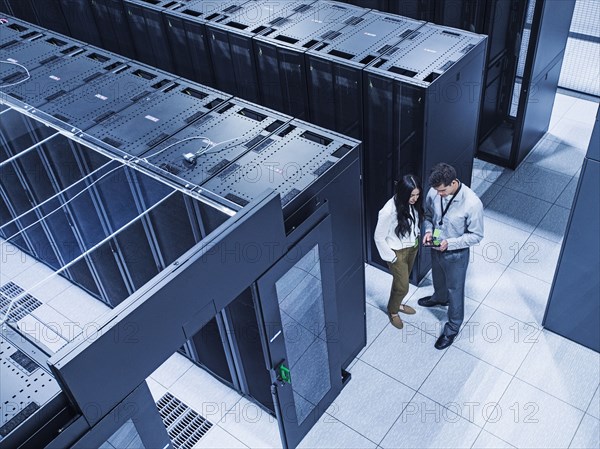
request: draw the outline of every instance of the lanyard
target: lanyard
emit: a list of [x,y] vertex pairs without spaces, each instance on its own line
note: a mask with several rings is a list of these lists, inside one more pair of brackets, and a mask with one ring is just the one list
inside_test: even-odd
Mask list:
[[445,208],[443,206],[443,200],[441,196],[440,199],[440,204],[442,212],[441,218],[438,225],[442,226],[443,224],[443,220],[450,206],[460,191],[461,187],[462,187],[462,183],[460,183],[458,188],[454,195],[453,196],[447,204]]

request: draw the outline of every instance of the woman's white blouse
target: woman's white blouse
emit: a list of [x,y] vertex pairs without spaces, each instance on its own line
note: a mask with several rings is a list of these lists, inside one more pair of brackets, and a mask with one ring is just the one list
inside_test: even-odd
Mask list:
[[414,214],[415,220],[409,233],[405,236],[397,237],[395,230],[398,224],[396,206],[392,197],[379,212],[377,225],[374,234],[374,238],[379,254],[384,261],[392,262],[397,255],[392,251],[415,246],[415,242],[421,233],[418,227],[418,212],[411,206],[412,211]]

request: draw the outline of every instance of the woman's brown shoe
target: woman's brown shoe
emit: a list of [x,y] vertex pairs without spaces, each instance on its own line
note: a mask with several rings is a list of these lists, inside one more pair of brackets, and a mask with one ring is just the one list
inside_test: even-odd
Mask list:
[[403,327],[403,322],[399,316],[398,314],[392,314],[388,313],[389,318],[392,325],[398,329],[402,329]]
[[411,315],[416,313],[416,310],[413,308],[407,305],[400,305],[399,309],[399,313],[400,312]]

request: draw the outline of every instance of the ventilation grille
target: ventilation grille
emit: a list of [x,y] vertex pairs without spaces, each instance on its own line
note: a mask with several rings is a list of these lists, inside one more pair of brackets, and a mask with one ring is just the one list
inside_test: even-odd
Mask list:
[[198,442],[208,431],[212,427],[212,423],[197,413],[171,394],[167,392],[156,404],[164,424],[175,449],[192,449]]
[[12,282],[8,282],[0,287],[0,315],[4,317],[8,311],[9,305],[13,299],[17,298],[10,309],[10,313],[8,317],[7,321],[12,322],[17,322],[42,305],[40,301],[24,291],[20,286]]

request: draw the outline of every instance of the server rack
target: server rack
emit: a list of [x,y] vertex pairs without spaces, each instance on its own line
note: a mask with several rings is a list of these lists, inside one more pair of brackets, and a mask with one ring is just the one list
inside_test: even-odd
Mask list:
[[202,187],[241,206],[245,205],[268,187],[276,188],[280,195],[286,226],[289,232],[298,227],[309,213],[326,198],[332,218],[332,232],[335,237],[333,244],[335,283],[337,294],[338,335],[340,339],[342,368],[346,368],[365,343],[366,335],[364,327],[364,289],[363,246],[361,241],[353,240],[351,236],[362,234],[362,224],[361,211],[352,206],[361,195],[360,176],[361,171],[356,142],[337,134],[298,120],[292,120],[241,156],[235,162],[204,182]]
[[[425,180],[431,167],[438,162],[446,162],[455,166],[461,181],[469,184],[471,177],[473,158],[475,150],[486,40],[485,36],[427,24],[397,45],[398,49],[391,55],[380,59],[364,70],[365,100],[365,139],[369,150],[365,157],[367,235],[372,236],[376,225],[378,211],[392,195],[394,180],[407,173],[413,173]],[[430,264],[427,251],[421,251],[413,273],[419,281],[427,273]],[[368,244],[368,261],[384,267],[370,236]]]
[[303,1],[297,0],[286,2],[273,2],[266,0],[245,2],[237,2],[206,17],[206,30],[215,78],[215,87],[219,89],[253,102],[260,102],[260,95],[252,39],[256,34],[272,32],[279,27],[281,22],[288,16],[310,10],[314,0]]
[[94,0],[91,4],[91,9],[97,24],[98,23],[102,24],[102,32],[100,35],[102,42],[102,47],[106,49],[117,53],[128,58],[136,58],[135,49],[130,32],[129,27],[122,0]]
[[48,0],[36,0],[31,2],[32,6],[36,12],[37,22],[34,22],[43,27],[52,30],[52,31],[66,35],[71,35],[68,25],[62,10],[60,2]]
[[[587,153],[584,160],[552,285],[542,325],[549,330],[600,353],[600,291],[598,278],[596,274],[600,265],[600,244],[597,238],[587,238],[591,229],[597,229],[600,225],[600,207],[597,196],[597,188],[600,183],[600,114],[597,114],[595,123]],[[572,308],[572,312],[565,316],[565,307]]]
[[104,24],[96,22],[92,10],[91,1],[65,0],[59,2],[72,37],[78,39],[95,46],[102,46],[101,34]]
[[29,0],[6,0],[7,4],[10,9],[9,13],[17,17],[30,23],[34,23],[35,24],[39,23],[33,2]]
[[338,3],[340,2],[320,1],[278,23],[278,29],[269,31],[256,36],[253,40],[260,95],[262,104],[301,119],[308,119],[313,114],[319,114],[320,104],[315,106],[315,112],[309,109],[305,52],[313,47],[321,48],[338,39],[342,29],[360,24],[368,10]]
[[184,128],[190,125],[226,100],[228,96],[209,88],[177,79],[176,81],[134,103],[126,109],[114,114],[86,131],[87,134],[105,143],[118,150],[135,156],[139,156]]
[[363,91],[362,72],[370,63],[383,55],[394,51],[394,45],[420,28],[425,23],[378,12],[368,12],[360,21],[340,30],[341,35],[331,42],[310,50],[306,54],[308,69],[308,97],[310,104],[311,122],[359,139],[363,137]]
[[163,20],[163,12],[167,10],[185,5],[186,1],[176,2],[169,0],[123,0],[124,12],[128,20],[137,59],[142,62],[170,72],[174,72],[174,66],[172,54],[169,44],[166,26]]

